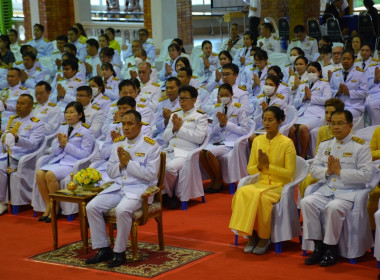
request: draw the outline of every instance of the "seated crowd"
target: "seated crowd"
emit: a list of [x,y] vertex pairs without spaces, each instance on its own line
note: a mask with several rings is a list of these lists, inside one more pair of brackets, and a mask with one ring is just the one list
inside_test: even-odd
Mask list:
[[[305,239],[314,241],[315,249],[305,264],[333,265],[337,258],[337,246],[345,218],[355,202],[355,191],[365,188],[373,176],[372,161],[378,159],[380,130],[376,129],[370,147],[354,130],[380,125],[380,75],[379,62],[371,46],[357,35],[347,47],[324,36],[319,42],[308,36],[304,26],[295,26],[294,31],[296,37],[283,52],[287,53],[288,65],[269,64],[270,56],[281,52],[280,41],[273,35],[274,29],[270,23],[263,23],[260,28],[262,38],[256,42],[253,35],[247,32],[240,38],[237,24],[231,25],[231,37],[223,43],[221,53],[214,53],[212,43],[206,39],[202,44],[203,55],[192,61],[183,48],[181,39],[175,38],[167,48],[167,57],[161,70],[155,68],[155,48],[146,29],[138,30],[138,37],[123,51],[115,38],[115,29],[109,28],[98,38],[88,38],[78,22],[65,33],[56,37],[55,45],[43,37],[44,26],[34,24],[34,38],[23,45],[17,44],[17,31],[9,30],[7,35],[0,35],[0,99],[2,152],[0,156],[0,214],[6,212],[9,198],[9,170],[16,171],[21,158],[38,150],[46,138],[51,159],[34,171],[35,185],[19,193],[12,190],[11,202],[17,194],[24,196],[37,209],[45,209],[38,221],[51,223],[51,213],[59,209],[50,209],[49,194],[62,188],[61,181],[69,177],[76,162],[90,157],[103,178],[99,185],[113,182],[86,206],[94,248],[100,251],[85,263],[90,264],[111,260],[109,268],[126,263],[125,252],[134,212],[141,207],[141,196],[148,187],[156,184],[161,151],[166,152],[166,166],[163,192],[165,203],[176,209],[181,201],[221,191],[224,185],[223,178],[223,157],[237,152],[249,161],[245,173],[259,175],[257,182],[239,188],[232,199],[232,214],[229,226],[236,234],[249,237],[244,253],[265,254],[270,243],[272,207],[280,200],[283,186],[292,181],[296,171],[296,158],[314,158],[307,177],[299,186]],[[199,162],[191,162],[191,170],[201,168],[204,176],[211,179],[210,186],[200,192],[187,190],[181,174],[187,171],[189,156],[200,147]],[[115,207],[118,232],[113,250],[109,247],[103,214]],[[376,187],[371,194],[368,207],[372,228],[375,229],[374,214],[380,193]],[[250,155],[235,148],[241,138],[251,150]],[[310,184],[318,188],[312,193],[306,191]],[[234,169],[236,162],[229,161],[227,169]],[[33,202],[32,192],[42,198]],[[322,229],[321,212],[325,225]]]

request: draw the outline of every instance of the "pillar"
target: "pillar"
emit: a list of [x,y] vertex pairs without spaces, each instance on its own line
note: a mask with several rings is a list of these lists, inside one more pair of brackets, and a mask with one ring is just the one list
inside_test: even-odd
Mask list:
[[190,0],[177,0],[177,27],[178,37],[182,39],[184,44],[184,46],[191,46],[192,48],[193,42],[193,36],[192,15],[192,1]]
[[293,30],[296,25],[303,25],[307,28],[307,19],[310,18],[315,18],[319,19],[320,11],[320,1],[300,0],[289,0],[289,10],[290,38],[294,38]]

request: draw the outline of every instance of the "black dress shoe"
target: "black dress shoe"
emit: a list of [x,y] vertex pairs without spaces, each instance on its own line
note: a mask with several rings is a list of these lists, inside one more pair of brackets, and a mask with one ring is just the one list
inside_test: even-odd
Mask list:
[[117,253],[115,252],[113,257],[111,261],[108,264],[108,268],[112,268],[120,266],[126,263],[126,256],[125,252],[119,253]]
[[209,188],[207,188],[203,191],[206,193],[212,194],[221,192],[222,190],[221,186],[219,189]]
[[37,220],[40,222],[44,221],[49,217],[47,216],[42,216]]
[[319,264],[323,256],[323,242],[319,240],[315,240],[314,242],[315,244],[315,248],[310,257],[305,260],[305,264],[308,265],[312,265]]
[[172,209],[177,209],[179,206],[178,199],[174,194],[171,198],[170,196],[168,202],[169,203],[169,207]]
[[51,218],[50,217],[46,217],[45,222],[46,223],[51,223]]
[[88,259],[84,262],[87,264],[94,264],[110,260],[113,256],[113,252],[111,248],[109,247],[103,247],[105,248],[100,248],[96,255],[91,258]]
[[327,248],[320,262],[320,266],[325,267],[331,266],[335,264],[337,261],[337,245],[327,245],[326,244]]

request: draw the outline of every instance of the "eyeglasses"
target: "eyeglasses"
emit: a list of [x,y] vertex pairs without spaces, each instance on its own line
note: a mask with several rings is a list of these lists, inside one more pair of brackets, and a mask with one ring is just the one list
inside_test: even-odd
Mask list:
[[181,97],[180,96],[179,101],[186,101],[191,99],[193,98],[189,98]]
[[338,127],[342,126],[346,124],[349,124],[347,123],[340,122],[336,123],[331,122],[329,125],[331,127],[338,126]]
[[227,73],[229,72],[225,73],[222,72],[221,75],[223,77],[227,77],[231,75],[233,74],[231,73]]
[[342,55],[342,52],[332,52],[332,55]]
[[87,95],[77,94],[77,97],[81,98],[85,98],[90,96],[88,95]]

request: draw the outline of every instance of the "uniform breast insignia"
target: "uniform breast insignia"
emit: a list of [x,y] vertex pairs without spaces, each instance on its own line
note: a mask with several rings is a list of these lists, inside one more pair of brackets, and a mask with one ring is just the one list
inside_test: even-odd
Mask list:
[[346,152],[345,154],[344,152],[342,156],[345,157],[352,157],[352,152]]
[[331,151],[331,147],[329,147],[325,150],[324,155],[330,155]]
[[241,108],[241,103],[236,102],[232,105],[238,108]]
[[357,66],[356,69],[356,70],[360,72],[364,72],[364,70]]
[[117,138],[115,138],[113,142],[116,143],[121,141],[125,139],[125,136],[121,136]]
[[23,61],[18,61],[14,63],[17,65],[19,65],[23,63]]
[[277,97],[281,99],[284,99],[284,96],[281,94],[277,93],[276,96]]
[[179,108],[175,110],[174,109],[173,113],[178,112],[182,110],[182,108]]
[[151,92],[144,92],[144,94],[151,94]]
[[193,117],[192,119],[188,119],[185,121],[190,122],[195,122],[195,119]]
[[97,105],[92,105],[92,108],[96,110],[100,110],[100,107],[96,106]]
[[311,37],[308,37],[309,42],[310,41],[314,41],[315,39]]
[[265,96],[265,94],[260,94],[262,95],[258,95],[257,98],[257,99],[261,98]]
[[142,122],[144,121],[140,122],[143,124],[141,125],[148,126],[150,125],[146,122]]
[[156,142],[156,141],[151,138],[150,138],[146,136],[144,137],[144,141],[153,146]]
[[143,153],[135,152],[135,156],[138,157],[145,157],[145,153]]
[[31,117],[31,120],[34,122],[38,122],[41,120],[35,117]]
[[237,117],[237,115],[230,115],[230,117]]
[[161,86],[157,83],[152,83],[152,85],[156,87],[160,87]]
[[324,139],[320,141],[323,142],[330,140],[334,138],[334,136],[328,136]]
[[353,141],[362,145],[365,144],[366,141],[365,140],[355,136],[353,137],[352,138]]
[[246,90],[246,86],[245,85],[243,86],[239,86],[238,88],[245,91]]
[[90,128],[90,125],[86,124],[87,123],[82,123],[82,126],[88,129]]
[[142,102],[146,102],[146,99],[144,98],[140,98],[141,103]]
[[73,136],[76,137],[82,137],[84,135],[82,134],[77,133]]
[[165,97],[161,97],[159,100],[159,102],[161,102],[168,99],[168,96],[163,96]]
[[330,82],[328,80],[322,78],[319,80],[326,82]]
[[221,103],[216,103],[214,107],[217,108],[217,107],[221,107]]
[[357,82],[357,80],[351,80],[351,82]]
[[137,107],[144,108],[147,106],[143,104],[137,104]]
[[74,78],[74,81],[81,82],[82,80],[78,78]]
[[21,85],[20,89],[23,90],[27,90],[27,88],[26,87],[22,87]]
[[51,102],[47,104],[49,105],[47,106],[55,107],[56,105],[57,104]]
[[205,114],[205,111],[204,111],[197,109],[197,112],[203,114]]

